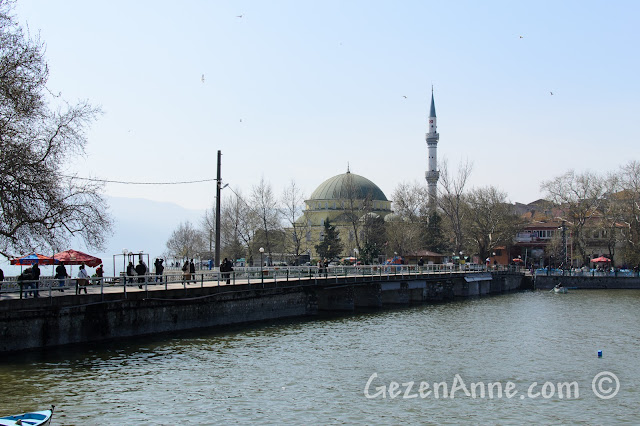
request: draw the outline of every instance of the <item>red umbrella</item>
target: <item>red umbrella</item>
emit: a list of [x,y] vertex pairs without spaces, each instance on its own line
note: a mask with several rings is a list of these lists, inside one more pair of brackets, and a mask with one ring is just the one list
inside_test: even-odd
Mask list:
[[31,254],[17,258],[11,259],[10,262],[11,265],[31,265],[35,263],[42,265],[51,265],[59,263],[58,260],[51,257],[36,253],[31,253]]
[[596,258],[595,258],[591,260],[591,262],[596,263],[606,263],[611,262],[611,260],[603,256],[600,257]]
[[102,263],[101,259],[87,254],[82,252],[70,249],[56,254],[54,256],[55,259],[69,265],[77,265],[84,264],[90,267],[96,267]]
[[513,262],[518,263],[525,262],[520,258],[516,258],[512,259]]

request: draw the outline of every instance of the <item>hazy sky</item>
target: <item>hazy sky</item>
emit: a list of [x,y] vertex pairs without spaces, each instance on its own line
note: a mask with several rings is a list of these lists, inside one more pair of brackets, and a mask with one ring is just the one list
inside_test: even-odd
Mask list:
[[[50,73],[49,88],[72,102],[85,98],[105,112],[90,130],[86,159],[68,161],[82,176],[141,182],[211,179],[216,177],[216,151],[223,152],[222,176],[225,183],[247,195],[263,176],[279,195],[292,179],[309,195],[322,181],[348,170],[371,179],[390,197],[399,183],[417,181],[426,184],[427,150],[425,139],[431,92],[434,85],[439,134],[438,157],[447,159],[453,171],[463,158],[475,164],[469,186],[495,185],[507,192],[510,200],[528,203],[541,197],[540,182],[570,170],[608,172],[637,157],[639,129],[635,115],[640,110],[638,2],[634,1],[357,1],[154,1],[18,0],[17,19],[46,42]],[[170,201],[188,208],[206,208],[214,202],[214,183],[174,186],[128,186],[111,183],[105,187],[109,195]]]

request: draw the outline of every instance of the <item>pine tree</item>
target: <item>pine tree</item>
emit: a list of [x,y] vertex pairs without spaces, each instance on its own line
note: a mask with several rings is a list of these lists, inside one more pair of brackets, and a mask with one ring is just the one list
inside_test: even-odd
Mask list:
[[437,253],[449,252],[447,243],[443,235],[442,226],[442,219],[438,213],[435,211],[429,215],[428,223],[426,227],[424,237],[426,246],[431,250]]
[[319,244],[315,245],[316,251],[321,258],[330,260],[339,256],[343,249],[343,247],[339,237],[339,233],[333,225],[331,225],[329,219],[327,219],[324,224],[324,238]]

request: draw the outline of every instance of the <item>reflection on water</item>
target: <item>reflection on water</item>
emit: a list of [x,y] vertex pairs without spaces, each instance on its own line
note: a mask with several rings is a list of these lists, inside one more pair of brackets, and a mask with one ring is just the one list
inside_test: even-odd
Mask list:
[[[639,374],[637,325],[640,319],[640,291],[575,291],[565,295],[532,292],[353,315],[306,320],[271,322],[246,328],[216,329],[96,345],[72,347],[0,359],[2,415],[57,406],[53,424],[119,424],[141,422],[148,424],[192,423],[357,423],[444,422],[463,423],[640,422],[637,410]],[[578,381],[580,393],[579,399],[471,398],[458,391],[456,398],[366,399],[363,393],[366,382],[374,372],[378,375],[371,389],[394,382],[452,382],[457,373],[465,382],[513,382],[523,394],[531,383]],[[611,400],[599,400],[591,392],[591,379],[605,369],[618,375],[621,384],[619,393]],[[603,350],[604,357],[598,360],[596,351]]]

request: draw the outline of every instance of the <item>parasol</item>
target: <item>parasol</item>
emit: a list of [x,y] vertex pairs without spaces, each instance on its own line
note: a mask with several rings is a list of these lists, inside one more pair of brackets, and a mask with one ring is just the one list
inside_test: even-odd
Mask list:
[[31,254],[9,260],[11,265],[32,265],[37,262],[40,265],[51,265],[59,263],[58,260],[51,257],[36,253],[31,253]]
[[77,265],[84,264],[90,267],[96,267],[102,263],[102,261],[100,258],[75,250],[71,249],[55,254],[54,257],[57,261],[61,261],[69,265]]

